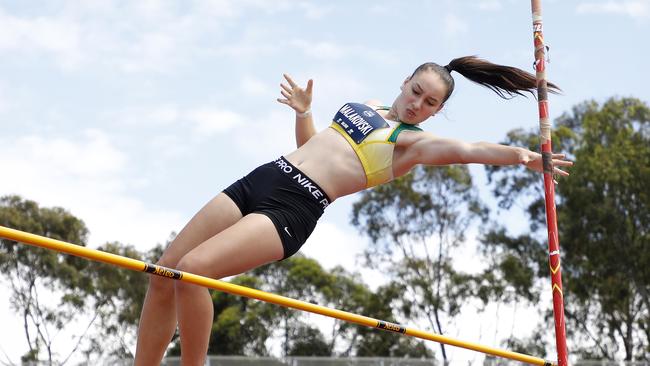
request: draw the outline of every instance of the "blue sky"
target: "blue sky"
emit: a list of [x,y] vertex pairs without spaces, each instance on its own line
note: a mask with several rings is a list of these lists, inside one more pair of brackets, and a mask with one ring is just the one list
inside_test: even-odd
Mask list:
[[[317,129],[326,128],[336,109],[345,102],[379,99],[390,105],[404,79],[422,62],[433,61],[444,65],[453,57],[475,54],[492,61],[532,71],[533,53],[530,2],[521,0],[431,1],[160,1],[0,1],[0,194],[18,194],[47,206],[62,206],[85,221],[91,232],[90,247],[115,240],[146,250],[165,241],[171,231],[178,231],[205,202],[249,170],[294,149],[293,111],[275,101],[285,71],[301,83],[314,78],[314,113]],[[650,0],[586,1],[543,1],[545,40],[550,47],[548,77],[562,87],[564,95],[550,97],[550,112],[553,119],[579,102],[592,98],[601,102],[611,96],[633,96],[650,102],[647,37],[650,33]],[[424,129],[442,136],[471,141],[500,141],[513,127],[538,128],[536,102],[531,97],[506,101],[456,75],[457,88],[442,114],[424,123]],[[348,221],[354,195],[332,205],[303,251],[328,266],[340,263],[352,267],[357,254],[365,244]],[[508,226],[525,227],[515,214],[501,213]],[[481,167],[471,167],[479,186],[485,181]],[[2,314],[10,314],[8,304],[2,303]]]

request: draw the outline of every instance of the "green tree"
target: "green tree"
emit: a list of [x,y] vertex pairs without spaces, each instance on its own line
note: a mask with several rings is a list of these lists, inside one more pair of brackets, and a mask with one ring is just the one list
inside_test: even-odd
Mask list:
[[[309,328],[303,320],[304,314],[300,311],[250,299],[213,291],[214,319],[208,352],[212,354],[261,356],[268,356],[270,352],[266,344],[270,338],[277,337],[281,339],[283,355],[330,355],[331,353],[324,354],[324,336],[315,328]],[[236,284],[311,302],[322,304],[326,301],[322,291],[331,280],[329,274],[314,260],[298,254],[286,260],[257,268],[247,273],[234,277],[231,281]],[[170,354],[178,354],[181,350],[176,343]]]
[[[349,272],[339,265],[328,272],[329,280],[326,286],[321,289],[324,295],[326,306],[358,314],[369,316],[368,311],[368,302],[372,300],[372,294],[370,290],[361,278],[359,274]],[[361,335],[363,327],[340,320],[335,320],[329,335],[329,343],[328,347],[330,355],[351,356],[357,352],[357,341]],[[342,351],[336,352],[337,348],[342,349]]]
[[[140,274],[57,252],[2,239],[0,243],[0,270],[6,275],[1,279],[8,284],[11,294],[9,301],[12,308],[23,319],[23,329],[29,350],[22,358],[24,362],[44,362],[51,365],[67,363],[74,353],[84,354],[88,361],[111,356],[118,358],[128,355],[128,349],[123,340],[127,332],[134,332],[144,293],[146,278]],[[80,245],[85,245],[88,231],[83,222],[62,208],[42,208],[35,202],[16,196],[0,197],[0,225]],[[122,255],[139,258],[139,253],[132,248],[118,243],[107,243],[102,249]],[[62,339],[60,332],[73,332],[72,338]],[[61,350],[73,344],[69,353],[63,354]]]
[[300,322],[297,327],[293,328],[289,339],[291,346],[288,352],[288,356],[332,356],[332,351],[330,345],[326,340],[322,332],[316,327]]
[[[451,251],[465,242],[465,234],[473,220],[485,218],[487,211],[479,200],[470,175],[466,166],[431,167],[417,166],[412,173],[392,182],[361,193],[361,199],[353,206],[352,223],[372,241],[365,254],[367,264],[372,268],[381,270],[404,290],[399,296],[402,300],[402,312],[408,318],[424,318],[435,332],[444,334],[446,321],[452,322],[459,313],[463,304],[469,297],[478,296],[478,288],[482,287],[482,276],[463,273],[454,267]],[[443,361],[447,361],[445,346],[440,344]]]
[[[430,354],[422,342],[404,341],[403,336],[359,326],[338,320],[333,321],[330,331],[310,324],[314,316],[301,311],[214,291],[212,295],[215,314],[209,348],[210,354],[261,356],[268,356],[270,352],[266,345],[271,338],[280,339],[284,356],[349,356],[353,355],[372,356],[407,356],[418,357]],[[382,289],[374,295],[361,280],[358,274],[350,273],[340,266],[327,271],[316,261],[299,254],[286,260],[261,267],[231,279],[233,283],[334,308],[393,321],[392,299],[387,296],[394,294]],[[180,349],[176,341],[170,354],[179,354]],[[374,334],[380,334],[372,339],[365,336]]]
[[[253,273],[261,278],[263,284],[262,288],[266,291],[309,302],[325,305],[326,301],[322,289],[330,285],[331,278],[317,261],[299,254],[286,260],[274,263],[270,265],[257,268]],[[292,336],[300,326],[300,320],[303,315],[300,311],[279,306],[276,310],[277,319],[276,328],[282,331],[283,355],[289,355],[292,347]]]
[[[426,342],[391,332],[364,327],[358,329],[357,345],[355,343],[356,355],[362,357],[397,357],[430,358],[434,356],[432,351],[426,346]],[[362,314],[379,319],[399,324],[400,314],[409,319],[411,305],[400,301],[403,290],[401,283],[392,282],[378,288],[376,292],[369,293],[365,302]]]
[[[648,359],[650,352],[650,188],[650,108],[640,100],[629,98],[613,98],[600,105],[593,101],[580,104],[557,119],[553,138],[554,150],[566,152],[576,161],[570,177],[562,179],[556,187],[556,195],[567,325],[567,333],[571,337],[573,350],[584,357],[613,359],[623,352],[625,360]],[[529,218],[529,232],[515,236],[496,226],[483,239],[486,250],[494,255],[494,268],[515,288],[518,295],[528,298],[539,296],[539,289],[529,285],[539,280],[546,284],[549,280],[543,189],[540,175],[514,168],[487,168],[501,207],[509,210],[514,204],[523,205]],[[506,143],[537,149],[538,138],[536,133],[517,130],[509,133]]]
[[[89,340],[89,346],[83,350],[87,363],[100,363],[108,358],[113,359],[130,359],[135,356],[131,353],[132,344],[125,342],[135,339],[139,319],[142,308],[148,280],[147,275],[104,263],[89,262],[84,275],[88,277],[92,284],[87,293],[94,303],[87,310],[89,314],[95,314],[98,320],[94,326],[97,331]],[[99,250],[134,259],[152,262],[150,254],[145,256],[130,245],[124,245],[118,242],[111,242],[96,248]]]
[[[11,295],[9,299],[12,309],[21,315],[29,352],[23,356],[23,361],[40,361],[43,354],[48,365],[59,361],[54,342],[57,334],[84,308],[86,292],[90,285],[89,281],[82,273],[87,264],[79,258],[61,255],[53,251],[24,245],[3,238],[0,242],[0,270],[4,273],[3,280],[9,284]],[[40,208],[36,202],[24,200],[17,196],[0,197],[0,224],[9,227],[77,244],[84,245],[88,232],[83,222],[60,208]],[[84,335],[75,340],[78,347]],[[53,297],[54,293],[59,293],[59,297]],[[64,360],[70,355],[63,355]],[[49,299],[57,299],[56,303]]]
[[[266,341],[271,337],[274,326],[276,309],[274,309],[274,305],[242,297],[235,296],[217,291],[213,291],[212,295],[215,315],[209,347],[209,354],[260,356],[268,356],[270,352],[267,348]],[[246,274],[233,278],[232,283],[257,289],[261,284],[260,278]]]

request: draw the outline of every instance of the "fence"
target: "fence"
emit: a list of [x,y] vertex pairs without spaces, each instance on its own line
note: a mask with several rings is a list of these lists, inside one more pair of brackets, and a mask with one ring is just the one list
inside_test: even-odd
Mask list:
[[[386,358],[370,358],[362,357],[346,358],[324,357],[288,357],[283,359],[268,357],[223,356],[209,356],[204,366],[437,366],[438,362],[433,359]],[[176,357],[167,357],[160,366],[181,366],[180,358]]]
[[[580,360],[573,362],[569,362],[569,366],[650,366],[650,361],[623,361],[601,360]],[[505,359],[490,358],[486,358],[482,365],[483,366],[514,366],[525,365],[518,362]]]
[[[209,356],[204,366],[442,366],[442,363],[434,359],[387,358],[354,357],[350,358],[322,357],[291,357],[283,358],[232,356]],[[448,366],[524,366],[524,363],[505,359],[487,358],[481,361],[475,362],[456,360],[451,362]],[[568,363],[572,366],[650,366],[650,361],[635,361],[587,360]],[[181,366],[179,357],[167,357],[160,366]]]
[[[204,366],[444,366],[439,360],[431,359],[387,358],[359,357],[347,358],[325,357],[290,357],[284,358],[262,357],[230,356],[209,356]],[[526,364],[512,360],[493,358],[487,358],[480,361],[454,360],[445,366],[525,366]],[[569,366],[650,366],[650,361],[622,361],[600,360],[582,360],[574,362],[569,362]],[[97,365],[124,366],[129,366],[133,364],[133,359],[111,359],[97,363]],[[181,366],[180,357],[166,357],[160,366]],[[36,366],[47,365],[47,362],[24,362],[22,366]]]

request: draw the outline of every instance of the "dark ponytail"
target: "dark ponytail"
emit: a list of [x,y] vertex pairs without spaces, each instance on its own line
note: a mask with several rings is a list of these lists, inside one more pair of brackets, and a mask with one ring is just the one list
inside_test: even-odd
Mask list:
[[[452,93],[454,89],[454,81],[451,75],[451,71],[455,71],[472,81],[490,89],[504,99],[509,99],[517,95],[524,95],[523,92],[527,92],[534,96],[537,89],[537,84],[535,75],[517,68],[508,66],[498,65],[479,58],[475,56],[466,56],[453,59],[448,65],[442,66],[431,62],[420,65],[414,72],[412,76],[420,72],[427,70],[432,70],[438,73],[442,79],[448,86],[448,91],[444,101],[446,101]],[[549,92],[557,94],[561,89],[551,82],[547,83]]]

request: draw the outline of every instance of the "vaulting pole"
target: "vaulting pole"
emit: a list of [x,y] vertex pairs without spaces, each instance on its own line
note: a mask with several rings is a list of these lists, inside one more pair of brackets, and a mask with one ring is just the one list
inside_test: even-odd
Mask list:
[[564,312],[559,245],[555,203],[552,158],[551,125],[549,119],[547,83],[545,69],[545,55],[546,47],[544,43],[542,21],[541,0],[531,0],[533,24],[535,64],[538,92],[540,139],[543,161],[545,195],[549,250],[549,264],[551,273],[556,340],[557,353],[559,366],[568,366],[568,355],[567,351]]
[[93,260],[110,264],[136,271],[140,271],[168,278],[175,279],[232,294],[242,296],[338,319],[357,324],[400,333],[422,339],[438,342],[504,358],[541,366],[558,366],[553,363],[540,358],[463,341],[432,333],[409,328],[396,324],[302,301],[201,276],[168,268],[122,256],[93,249],[0,226],[0,237]]

